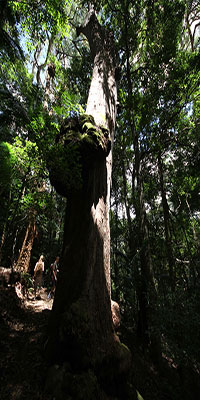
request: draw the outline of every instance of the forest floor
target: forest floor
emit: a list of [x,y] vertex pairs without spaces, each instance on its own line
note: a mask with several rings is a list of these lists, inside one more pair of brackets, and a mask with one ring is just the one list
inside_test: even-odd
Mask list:
[[46,289],[41,290],[41,298],[34,300],[33,295],[30,294],[28,299],[19,299],[16,294],[14,286],[6,288],[0,288],[0,400],[46,400],[43,389],[47,367],[44,360],[43,352],[45,340],[45,334],[47,327],[47,323],[50,311],[52,307],[53,300],[48,298]]
[[[48,298],[48,294],[45,288],[41,292],[41,298],[34,300],[33,295],[29,293],[29,298],[19,298],[16,293],[15,288],[10,286],[6,288],[0,287],[0,400],[49,400],[49,395],[45,394],[44,388],[48,369],[44,356],[44,351],[47,334],[48,319],[52,308],[53,300]],[[134,346],[133,353],[132,381],[145,400],[195,400],[199,398],[200,388],[199,376],[191,374],[187,369],[181,377],[176,368],[166,365],[165,372],[154,368],[152,363],[150,362],[136,350],[138,346]],[[126,344],[131,348],[128,342]]]

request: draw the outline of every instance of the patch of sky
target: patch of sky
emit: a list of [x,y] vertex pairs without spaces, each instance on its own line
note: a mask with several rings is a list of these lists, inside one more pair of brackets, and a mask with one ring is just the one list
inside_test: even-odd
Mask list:
[[[29,35],[24,31],[20,33],[20,44],[22,48],[25,58],[27,69],[29,73],[34,75],[34,65],[42,65],[45,63],[46,59],[47,52],[48,46],[48,41],[45,42],[38,45],[37,56],[37,62],[35,58],[36,47],[33,43]],[[45,79],[45,72],[43,69],[40,76],[42,84],[44,83]],[[34,83],[36,83],[36,76],[34,76]]]
[[187,117],[190,117],[192,115],[193,111],[193,102],[190,102],[188,103],[184,106],[183,111],[185,111],[187,115]]

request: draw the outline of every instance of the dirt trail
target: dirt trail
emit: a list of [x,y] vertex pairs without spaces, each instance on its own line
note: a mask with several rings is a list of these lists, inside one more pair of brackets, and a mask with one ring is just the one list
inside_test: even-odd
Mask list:
[[41,298],[34,301],[31,295],[30,299],[20,300],[17,296],[13,287],[8,288],[0,288],[0,400],[47,400],[43,392],[45,379],[47,368],[43,355],[44,344],[46,339],[46,335],[47,323],[53,301],[52,299],[49,300],[45,288],[41,292]]
[[29,295],[29,298],[24,300],[24,305],[26,309],[31,311],[34,312],[42,312],[46,310],[51,310],[52,308],[53,300],[48,298],[48,294],[46,290],[47,289],[42,289],[40,294],[41,294],[40,299],[36,298],[36,300],[35,301],[33,295]]

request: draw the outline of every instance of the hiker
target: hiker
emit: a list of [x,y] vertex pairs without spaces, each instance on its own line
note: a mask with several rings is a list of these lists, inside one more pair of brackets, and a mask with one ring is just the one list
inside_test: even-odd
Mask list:
[[36,295],[37,289],[38,287],[39,296],[40,298],[40,291],[42,284],[44,268],[44,257],[45,256],[41,255],[38,261],[35,266],[34,271],[34,294],[36,299]]
[[51,292],[50,292],[48,297],[50,298],[54,296],[55,291],[57,282],[57,280],[59,269],[58,270],[59,257],[57,256],[54,262],[50,265],[51,277]]

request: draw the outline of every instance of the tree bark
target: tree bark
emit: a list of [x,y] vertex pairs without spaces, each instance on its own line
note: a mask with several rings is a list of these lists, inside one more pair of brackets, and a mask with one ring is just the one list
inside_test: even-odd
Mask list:
[[15,268],[17,271],[25,273],[29,271],[29,267],[31,255],[31,253],[35,237],[37,232],[35,222],[35,211],[31,211],[33,212],[30,212],[29,220],[29,224],[28,224],[23,242],[18,259]]
[[171,237],[170,226],[170,218],[169,209],[164,183],[163,165],[162,162],[161,155],[159,152],[158,157],[158,168],[160,184],[163,212],[164,222],[165,234],[167,258],[169,270],[170,279],[171,287],[172,291],[175,291],[175,264],[173,254],[173,249]]
[[[67,196],[64,239],[59,278],[50,323],[50,332],[47,344],[47,355],[51,362],[61,364],[68,362],[74,370],[81,370],[92,369],[98,377],[98,381],[104,388],[109,386],[111,392],[117,389],[116,376],[124,376],[128,370],[130,363],[130,352],[119,341],[113,327],[111,311],[110,262],[110,240],[109,213],[112,155],[111,144],[113,140],[116,114],[117,91],[115,77],[115,70],[116,64],[114,47],[111,36],[100,25],[94,12],[91,11],[82,27],[77,29],[78,34],[83,33],[88,39],[94,63],[93,74],[88,99],[86,113],[92,115],[93,119],[87,115],[83,118],[90,118],[96,130],[95,134],[89,129],[87,135],[83,134],[86,125],[90,127],[91,123],[76,121],[67,122],[61,132],[58,143],[64,143],[64,147],[73,146],[72,141],[77,143],[81,165],[81,185],[68,185],[66,191],[61,179],[61,173],[54,174],[52,164],[50,178],[57,191]],[[77,125],[79,133],[74,134],[73,140],[68,138],[67,131],[77,131]],[[77,140],[77,135],[82,138]]]

